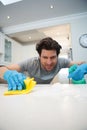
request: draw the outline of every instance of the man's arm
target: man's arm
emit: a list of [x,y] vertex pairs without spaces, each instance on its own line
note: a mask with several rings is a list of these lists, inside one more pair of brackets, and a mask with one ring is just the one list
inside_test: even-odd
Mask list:
[[85,63],[80,65],[75,65],[71,66],[69,70],[69,74],[68,78],[72,78],[72,79],[77,81],[78,80],[82,80],[83,79],[85,74],[87,74],[87,64]]
[[84,61],[77,62],[71,61],[68,66],[68,67],[72,67],[71,66],[76,64],[78,65],[80,65],[86,62]]
[[14,65],[4,66],[0,67],[0,78],[3,79],[3,77],[4,73],[8,70],[15,70],[19,72],[21,71],[21,69],[19,65],[17,64],[12,64]]
[[21,70],[20,66],[16,64],[12,64],[14,65],[4,66],[0,67],[0,78],[5,80],[6,82],[7,80],[8,86],[8,90],[17,90],[15,89],[20,90],[21,90],[25,88],[24,81],[25,78],[26,80],[26,76],[23,74],[18,72],[22,71]]

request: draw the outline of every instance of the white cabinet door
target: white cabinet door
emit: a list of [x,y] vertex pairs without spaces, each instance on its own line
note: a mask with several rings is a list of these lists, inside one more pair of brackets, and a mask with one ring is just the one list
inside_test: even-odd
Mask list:
[[11,63],[12,61],[12,40],[8,37],[1,33],[0,34],[0,64],[6,64],[4,65]]
[[11,62],[12,60],[12,44],[11,40],[9,40],[5,38],[4,45],[4,62]]
[[4,52],[4,37],[2,33],[0,33],[0,54],[1,56]]

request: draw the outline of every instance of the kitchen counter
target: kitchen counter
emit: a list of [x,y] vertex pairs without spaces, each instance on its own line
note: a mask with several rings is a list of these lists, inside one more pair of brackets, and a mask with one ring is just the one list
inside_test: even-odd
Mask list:
[[7,85],[1,84],[0,85],[0,130],[87,130],[87,84],[83,85],[64,84],[54,83],[56,84],[36,85],[33,90],[29,94],[19,95],[3,96],[4,92],[7,91]]

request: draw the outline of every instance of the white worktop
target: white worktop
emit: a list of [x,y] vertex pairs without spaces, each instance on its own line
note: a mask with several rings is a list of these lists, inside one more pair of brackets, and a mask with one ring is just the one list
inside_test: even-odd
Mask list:
[[34,89],[33,89],[31,93],[23,95],[5,96],[3,95],[4,93],[7,89],[6,85],[0,85],[0,130],[87,130],[87,84],[85,85],[81,85],[63,84],[56,83],[53,85],[36,85]]

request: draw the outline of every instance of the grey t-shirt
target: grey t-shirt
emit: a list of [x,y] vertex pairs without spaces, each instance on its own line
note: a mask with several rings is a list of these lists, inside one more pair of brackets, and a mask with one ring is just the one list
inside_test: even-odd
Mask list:
[[22,62],[21,62],[17,64],[21,67],[21,71],[23,72],[27,72],[28,75],[31,79],[32,77],[36,80],[37,84],[47,84],[51,82],[56,74],[60,71],[61,68],[67,68],[70,62],[68,59],[62,58],[58,58],[58,61],[56,65],[53,70],[49,72],[45,70],[42,68],[41,69],[41,65],[40,62],[39,57],[33,57],[35,58],[28,59]]

